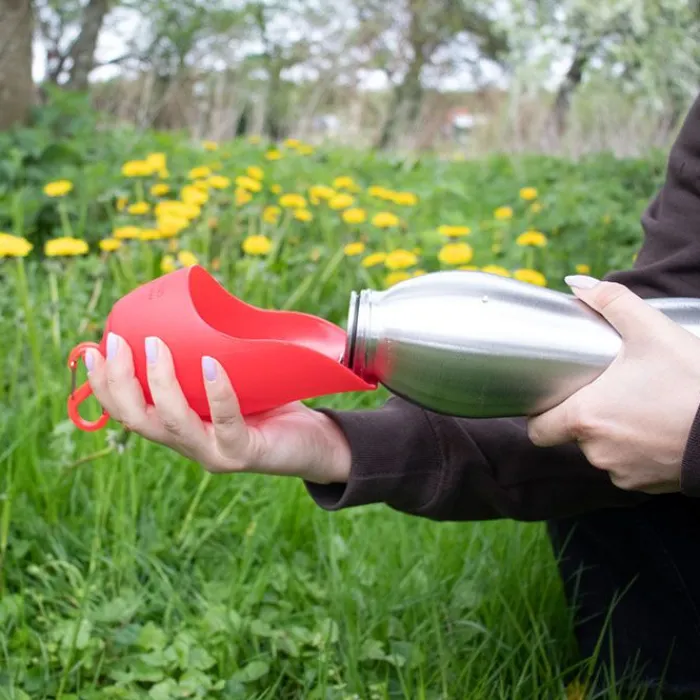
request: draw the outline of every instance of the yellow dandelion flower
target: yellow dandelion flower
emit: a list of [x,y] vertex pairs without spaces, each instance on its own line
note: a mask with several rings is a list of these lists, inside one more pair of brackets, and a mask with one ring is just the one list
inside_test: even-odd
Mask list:
[[[208,193],[210,188],[209,180],[195,180],[192,184],[193,187],[203,192]],[[216,177],[215,175],[211,177]]]
[[536,214],[543,210],[543,205],[539,202],[533,202],[530,206],[530,211],[534,214]]
[[515,279],[534,285],[544,287],[548,283],[545,277],[541,272],[531,269],[522,269],[516,270],[513,275]]
[[99,246],[102,251],[109,252],[113,252],[119,249],[123,245],[121,240],[113,238],[108,238],[100,241]]
[[263,211],[262,218],[265,223],[276,224],[281,214],[281,209],[276,206],[267,206]]
[[48,197],[55,198],[63,197],[73,190],[73,183],[68,180],[60,180],[46,184],[44,188],[44,192]]
[[368,194],[374,198],[385,199],[390,199],[392,195],[391,191],[381,186],[371,186],[368,190]]
[[219,175],[215,175],[210,177],[207,181],[210,187],[218,190],[222,190],[228,188],[231,184],[231,180],[227,177]]
[[189,226],[189,222],[188,218],[171,215],[165,215],[157,219],[157,227],[161,237],[164,238],[171,238],[178,235],[183,230]]
[[184,267],[191,267],[198,264],[198,260],[195,254],[190,251],[185,250],[178,252],[178,262]]
[[176,253],[179,249],[179,242],[177,239],[173,238],[168,242],[168,250],[172,253]]
[[450,238],[466,236],[471,233],[471,228],[467,226],[449,225],[442,225],[437,229],[440,234]]
[[248,137],[248,142],[253,145],[255,145],[260,144],[262,140],[260,136],[258,135],[252,135]]
[[146,241],[160,240],[162,237],[160,230],[156,229],[143,229],[140,233],[139,240]]
[[152,167],[154,171],[161,171],[167,169],[167,158],[165,153],[159,152],[155,152],[148,155],[145,161],[147,163]]
[[591,269],[589,265],[585,264],[579,264],[575,266],[575,269],[577,274],[585,275],[589,275],[591,271]]
[[381,212],[372,217],[372,224],[379,228],[389,228],[398,226],[400,222],[399,217],[390,212]]
[[349,257],[352,257],[360,255],[365,251],[365,244],[361,242],[354,242],[347,244],[344,248],[344,254]]
[[409,268],[415,266],[418,261],[417,255],[411,251],[402,249],[398,249],[390,252],[386,257],[384,263],[387,268],[391,270],[399,270]]
[[199,166],[190,170],[188,174],[188,178],[192,180],[205,179],[212,175],[211,169],[207,166]]
[[279,160],[283,158],[283,154],[279,150],[275,149],[271,149],[265,153],[265,159],[269,161],[275,161]]
[[248,167],[246,171],[247,175],[252,178],[256,180],[260,181],[264,180],[265,175],[263,170],[261,167],[253,165]]
[[253,235],[247,237],[242,243],[243,250],[247,255],[256,256],[263,256],[269,253],[272,248],[272,242],[267,236],[261,235]]
[[282,193],[283,189],[280,184],[272,184],[270,188],[270,190],[272,193],[277,195]]
[[367,215],[365,210],[360,208],[352,208],[346,210],[342,213],[342,217],[345,222],[349,224],[360,224],[364,223],[367,219]]
[[312,186],[309,191],[310,198],[313,200],[330,200],[337,195],[336,194],[335,190],[329,186],[320,184]]
[[519,195],[522,200],[527,201],[531,201],[536,199],[538,195],[538,190],[533,187],[525,187],[520,190]]
[[513,211],[511,207],[505,206],[497,208],[494,212],[494,218],[498,220],[510,220],[513,216]]
[[133,161],[129,161],[123,164],[121,171],[123,176],[128,178],[137,177],[146,177],[150,176],[158,170],[159,170],[151,161],[145,160],[135,160]]
[[163,196],[169,193],[170,189],[170,185],[163,183],[158,183],[151,186],[150,191],[151,195],[156,197]]
[[284,146],[288,148],[295,149],[301,145],[301,143],[298,139],[294,138],[289,138],[284,141]]
[[387,254],[383,252],[375,252],[365,257],[362,261],[362,266],[366,268],[370,268],[382,264],[386,261]]
[[333,184],[334,189],[344,189],[353,192],[359,192],[360,188],[352,177],[348,176],[341,176],[334,179]]
[[443,246],[438,255],[439,261],[446,265],[461,265],[468,264],[473,258],[473,249],[468,243],[461,242],[459,243],[450,243]]
[[395,192],[391,198],[394,203],[401,206],[414,206],[418,204],[418,197],[414,193],[408,192]]
[[116,207],[117,211],[121,212],[121,211],[125,210],[128,204],[128,198],[123,196],[117,199],[116,203]]
[[521,246],[527,246],[544,247],[547,243],[547,237],[541,232],[534,230],[529,230],[517,236],[516,245]]
[[25,257],[33,250],[33,245],[25,238],[5,233],[0,233],[0,258],[7,257]]
[[47,241],[44,248],[45,255],[48,257],[66,257],[83,255],[88,253],[88,244],[83,240],[70,237],[62,237]]
[[391,287],[402,282],[407,280],[411,278],[411,274],[403,271],[396,271],[388,274],[385,278],[385,287]]
[[171,255],[165,255],[161,261],[160,268],[162,273],[166,274],[172,272],[176,269],[176,263],[175,258]]
[[505,268],[501,266],[495,265],[488,265],[481,268],[481,271],[490,274],[506,277],[510,277],[511,275],[509,271]]
[[252,192],[260,192],[262,188],[260,181],[248,176],[238,176],[235,180],[237,187],[248,190]]
[[339,210],[346,209],[350,207],[354,204],[354,199],[351,195],[343,193],[344,194],[338,194],[329,200],[329,207],[334,210]]
[[182,201],[186,204],[192,204],[198,206],[200,206],[208,202],[209,198],[209,194],[200,190],[193,186],[186,186],[182,188],[180,196]]
[[280,205],[284,208],[297,209],[301,208],[305,208],[307,205],[306,199],[302,195],[298,194],[289,193],[281,196],[279,201]]
[[253,199],[253,195],[247,189],[237,188],[235,192],[235,205],[241,207],[247,204]]
[[134,215],[143,215],[148,214],[151,208],[150,204],[144,201],[140,201],[133,204],[128,207],[128,213]]
[[297,149],[297,154],[304,156],[309,156],[314,153],[314,149],[311,145],[307,144],[301,144]]
[[302,222],[310,222],[313,220],[313,216],[312,212],[306,209],[298,209],[294,211],[294,218]]
[[139,238],[141,234],[141,228],[134,226],[126,226],[117,228],[113,232],[113,238],[120,240],[135,239]]
[[217,150],[219,149],[219,145],[216,141],[207,140],[202,143],[203,148],[208,151],[212,152]]
[[414,271],[412,275],[412,277],[418,277],[423,276],[427,274],[425,270],[421,269],[417,269],[419,270]]

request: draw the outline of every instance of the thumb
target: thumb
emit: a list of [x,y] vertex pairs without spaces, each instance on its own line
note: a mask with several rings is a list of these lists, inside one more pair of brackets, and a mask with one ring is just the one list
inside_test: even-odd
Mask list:
[[578,298],[604,317],[618,332],[624,339],[643,338],[657,333],[660,324],[666,326],[670,321],[663,313],[654,308],[626,287],[618,283],[609,282],[582,275],[572,275],[564,279]]

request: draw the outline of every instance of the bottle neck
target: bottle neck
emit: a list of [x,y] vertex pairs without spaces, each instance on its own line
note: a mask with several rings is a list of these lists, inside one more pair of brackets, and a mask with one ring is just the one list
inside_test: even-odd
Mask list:
[[370,290],[364,290],[359,293],[352,291],[349,307],[347,323],[347,337],[345,350],[341,363],[361,378],[368,380],[368,341],[370,326]]

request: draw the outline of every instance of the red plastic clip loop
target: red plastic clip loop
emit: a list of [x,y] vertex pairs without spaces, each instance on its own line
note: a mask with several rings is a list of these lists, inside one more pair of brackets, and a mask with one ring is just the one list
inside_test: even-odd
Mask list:
[[94,421],[88,421],[82,418],[79,412],[79,406],[83,402],[93,393],[88,381],[76,389],[76,385],[77,365],[79,358],[84,357],[84,353],[89,349],[95,349],[99,351],[99,345],[93,342],[83,342],[76,346],[69,355],[68,364],[72,374],[71,387],[71,391],[67,402],[68,414],[72,422],[80,429],[87,432],[92,432],[100,430],[105,426],[109,419],[109,415],[104,411],[101,417]]

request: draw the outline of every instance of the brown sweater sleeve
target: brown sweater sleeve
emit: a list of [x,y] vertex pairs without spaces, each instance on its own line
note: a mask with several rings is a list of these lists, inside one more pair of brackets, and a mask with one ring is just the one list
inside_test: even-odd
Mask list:
[[[484,520],[506,518],[529,521],[554,518],[606,507],[632,505],[648,498],[643,494],[621,491],[612,484],[607,474],[591,466],[576,444],[538,449],[528,438],[525,419],[461,419],[441,416],[419,408],[399,398],[391,398],[380,410],[347,412],[325,411],[345,432],[353,454],[349,483],[324,486],[307,483],[308,491],[317,504],[329,511],[379,502],[403,512],[437,520]],[[645,239],[633,269],[612,274],[607,278],[625,284],[641,296],[700,296],[700,96],[693,106],[672,149],[663,187],[642,216]],[[687,446],[683,469],[683,491],[689,495],[700,495],[700,411]]]

